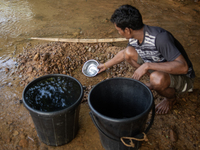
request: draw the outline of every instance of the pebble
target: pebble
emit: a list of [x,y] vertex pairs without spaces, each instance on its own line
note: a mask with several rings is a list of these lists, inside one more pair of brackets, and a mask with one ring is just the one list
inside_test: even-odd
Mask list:
[[176,142],[178,139],[177,135],[171,128],[170,131],[170,139],[172,142]]
[[11,142],[11,138],[7,138],[6,143],[10,143]]
[[76,37],[80,35],[80,32],[74,32],[73,35],[74,36]]
[[10,88],[13,84],[12,83],[8,83],[8,85]]
[[33,59],[34,61],[38,60],[39,56],[40,56],[38,52],[34,57]]
[[33,70],[32,66],[31,68],[30,66],[27,71],[27,73],[31,73]]
[[8,121],[7,124],[9,125],[13,123],[12,121]]
[[9,68],[5,68],[5,72],[8,73],[9,72]]
[[92,48],[91,51],[93,53],[96,51],[95,48]]
[[20,134],[20,138],[23,139],[25,139],[26,135],[25,137],[25,134]]
[[45,61],[49,58],[50,54],[49,53],[45,53],[43,59],[43,61]]
[[13,136],[17,136],[19,134],[18,131],[14,131]]
[[28,146],[28,141],[25,139],[21,139],[19,142],[19,146],[23,148],[27,148]]
[[92,48],[90,47],[88,50],[88,52],[90,52]]
[[195,102],[197,102],[198,98],[197,95],[191,95],[190,97],[190,101]]

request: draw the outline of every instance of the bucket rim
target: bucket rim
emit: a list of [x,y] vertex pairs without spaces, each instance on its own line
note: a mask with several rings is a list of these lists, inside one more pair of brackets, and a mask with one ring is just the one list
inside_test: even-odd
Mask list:
[[[117,77],[115,78],[106,79],[106,80],[100,82],[93,87],[89,93],[88,98],[88,104],[92,112],[96,115],[106,120],[108,120],[114,122],[130,122],[139,118],[145,115],[150,112],[150,111],[154,105],[152,104],[154,104],[154,100],[153,95],[150,89],[143,83],[142,82],[135,79],[128,78],[124,77]],[[90,101],[90,97],[91,93],[94,89],[96,87],[101,84],[101,83],[106,82],[109,80],[115,80],[118,79],[122,79],[134,81],[139,82],[137,83],[141,84],[149,91],[150,95],[151,103],[145,111],[138,115],[133,117],[127,118],[112,118],[104,115],[95,110],[92,105]]]
[[[65,112],[70,110],[76,106],[80,103],[81,103],[81,100],[83,96],[83,87],[81,83],[75,78],[71,76],[63,74],[47,74],[49,75],[45,75],[37,78],[33,80],[29,83],[26,86],[23,91],[22,96],[22,100],[25,107],[30,111],[36,113],[40,115],[55,115],[65,113]],[[37,81],[39,81],[45,78],[49,78],[47,77],[67,77],[72,79],[76,81],[79,85],[81,90],[79,98],[77,99],[75,103],[74,103],[70,106],[66,108],[60,110],[47,112],[42,111],[35,109],[34,109],[27,104],[24,97],[25,93],[31,84],[33,84]]]

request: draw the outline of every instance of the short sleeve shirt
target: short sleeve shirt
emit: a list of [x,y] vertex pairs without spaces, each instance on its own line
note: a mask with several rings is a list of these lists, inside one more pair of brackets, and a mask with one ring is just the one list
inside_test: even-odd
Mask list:
[[159,27],[155,27],[146,25],[144,25],[144,39],[142,43],[140,44],[138,44],[138,40],[136,39],[129,39],[129,46],[133,46],[137,52],[139,56],[143,59],[144,62],[152,62],[156,63],[165,62],[169,62],[175,60],[179,55],[180,57],[181,53],[187,62],[189,67],[187,75],[188,77],[193,78],[195,77],[195,75],[192,64],[187,55],[183,47],[172,35],[172,34],[165,30]]

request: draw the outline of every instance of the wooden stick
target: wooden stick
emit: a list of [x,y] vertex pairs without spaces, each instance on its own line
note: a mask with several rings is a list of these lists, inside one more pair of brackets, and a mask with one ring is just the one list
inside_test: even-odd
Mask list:
[[118,42],[127,41],[127,39],[125,38],[118,38],[102,39],[71,39],[55,38],[43,38],[31,37],[30,39],[38,40],[53,41],[65,42],[69,42],[84,43],[94,43],[109,42]]

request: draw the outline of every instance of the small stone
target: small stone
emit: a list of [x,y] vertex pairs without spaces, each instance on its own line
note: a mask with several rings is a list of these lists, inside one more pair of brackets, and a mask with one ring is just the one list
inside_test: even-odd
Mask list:
[[34,57],[33,60],[36,61],[37,61],[40,55],[39,54],[38,52]]
[[33,70],[32,66],[31,68],[30,66],[27,71],[27,73],[31,73]]
[[95,48],[92,48],[91,51],[93,53],[96,51]]
[[107,55],[107,59],[110,59],[111,55],[109,52]]
[[11,138],[7,138],[6,142],[9,143],[11,142]]
[[181,99],[185,102],[186,102],[186,99],[184,98]]
[[45,61],[49,58],[50,54],[49,53],[45,53],[43,59],[43,61]]
[[108,20],[110,19],[106,18],[102,21],[106,23],[110,21]]
[[190,96],[190,101],[195,102],[197,102],[198,98],[197,95],[194,94]]
[[74,31],[73,36],[75,36],[75,37],[80,35],[80,32],[75,32]]
[[8,73],[9,72],[9,68],[5,68],[5,72]]
[[44,69],[45,73],[46,72],[50,70],[50,68],[46,66]]
[[23,139],[27,138],[26,137],[24,134],[20,134],[20,138]]
[[170,139],[172,142],[176,142],[178,138],[176,133],[171,129],[170,130]]
[[12,121],[8,121],[7,124],[9,125],[13,123]]
[[178,114],[178,110],[174,110],[175,113]]
[[28,146],[28,141],[25,139],[21,139],[19,142],[19,146],[23,148],[27,148]]
[[19,134],[18,131],[14,131],[13,136],[17,136]]
[[24,64],[28,61],[24,59],[22,61],[21,59],[21,64]]
[[8,85],[10,88],[13,84],[12,83],[8,83]]
[[99,45],[95,45],[95,49],[98,49]]
[[89,53],[92,49],[91,46],[88,50]]
[[27,47],[28,47],[33,45],[29,42],[28,44],[27,42]]

